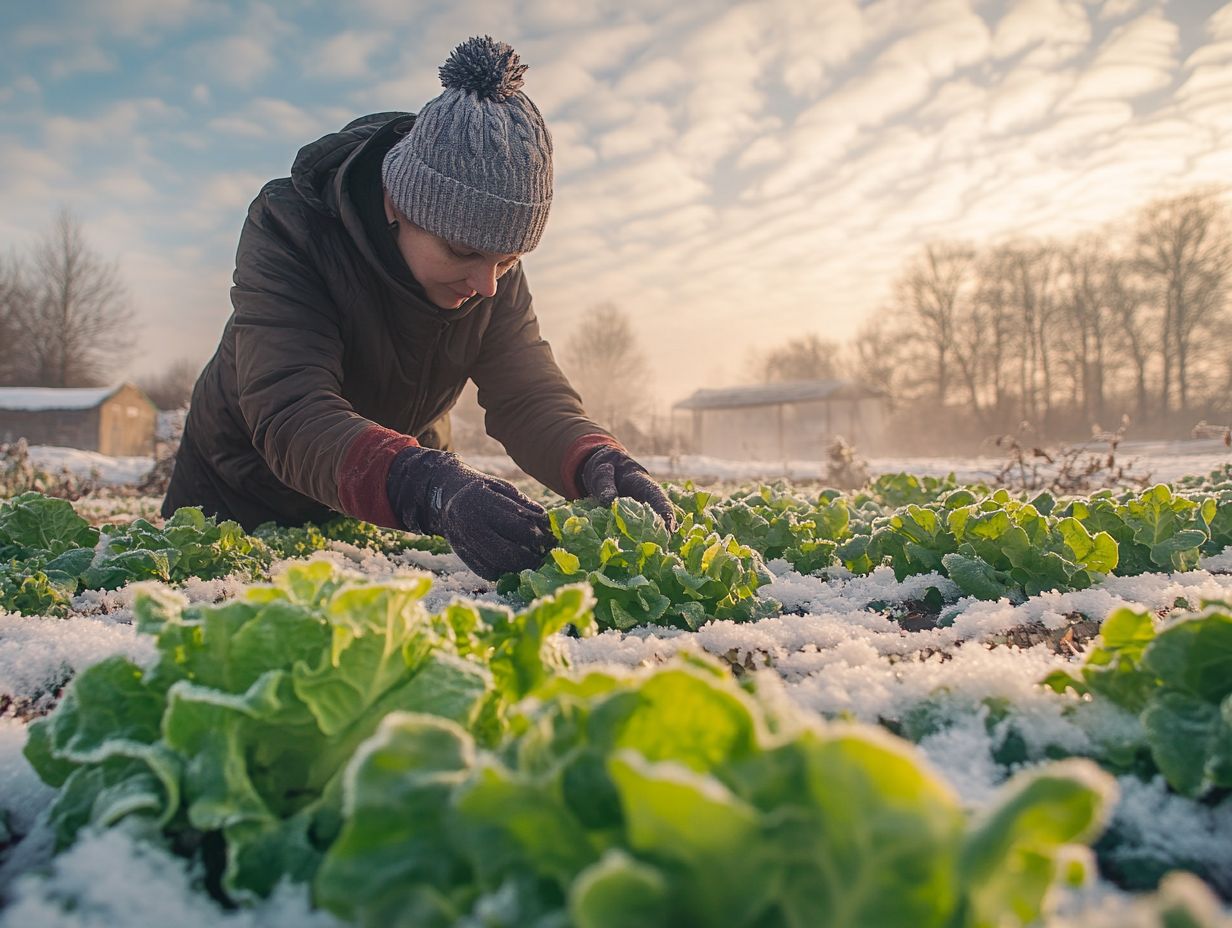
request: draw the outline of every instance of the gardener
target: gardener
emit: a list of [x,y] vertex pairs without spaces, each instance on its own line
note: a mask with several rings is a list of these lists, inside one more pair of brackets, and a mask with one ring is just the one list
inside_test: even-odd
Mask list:
[[417,114],[385,113],[365,117],[299,150],[289,177],[269,181],[251,206],[238,246],[230,317],[216,352],[198,380],[162,513],[192,504],[251,528],[267,520],[296,525],[342,513],[389,527],[444,536],[467,565],[486,578],[539,564],[553,542],[545,510],[503,480],[478,472],[448,452],[448,413],[469,377],[476,382],[488,429],[524,471],[567,498],[590,496],[605,504],[621,494],[642,501],[671,523],[672,507],[662,490],[611,435],[590,420],[541,336],[520,259],[539,242],[552,200],[552,143],[540,112],[520,89],[525,68],[509,46],[484,36],[460,44],[439,71],[445,90]]

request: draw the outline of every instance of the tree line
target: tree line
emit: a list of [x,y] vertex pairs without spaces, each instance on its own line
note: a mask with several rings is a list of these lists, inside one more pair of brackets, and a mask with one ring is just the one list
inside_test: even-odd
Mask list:
[[1129,420],[1137,436],[1180,437],[1200,419],[1224,420],[1232,415],[1232,210],[1224,190],[1206,188],[1155,200],[1104,229],[1067,239],[1014,238],[994,245],[950,240],[928,243],[904,263],[879,311],[845,345],[813,335],[799,336],[751,360],[750,373],[757,380],[845,377],[885,390],[895,412],[895,433],[905,447],[918,448],[957,441],[969,443],[1026,426],[1049,439],[1069,439]]

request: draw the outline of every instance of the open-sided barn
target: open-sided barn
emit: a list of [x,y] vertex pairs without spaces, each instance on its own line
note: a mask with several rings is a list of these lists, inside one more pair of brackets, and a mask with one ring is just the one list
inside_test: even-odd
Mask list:
[[95,451],[112,456],[152,455],[154,451],[157,409],[144,392],[134,385],[126,383],[115,387],[91,388],[0,387],[0,441],[9,442],[24,438],[31,445],[54,445]]
[[678,422],[686,414],[690,419],[679,429],[690,452],[709,456],[750,460],[821,459],[834,438],[840,436],[862,450],[878,446],[882,440],[886,414],[886,396],[879,391],[853,382],[837,380],[805,380],[717,389],[702,389],[672,406]]

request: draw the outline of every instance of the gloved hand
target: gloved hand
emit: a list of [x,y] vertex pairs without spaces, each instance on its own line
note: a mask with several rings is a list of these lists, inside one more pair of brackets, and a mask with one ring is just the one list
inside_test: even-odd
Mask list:
[[472,469],[453,454],[424,447],[410,447],[399,452],[390,465],[386,486],[392,509],[407,530],[443,536],[466,565],[483,578],[494,581],[507,572],[539,567],[555,542],[545,510],[506,481]]
[[658,483],[651,478],[645,468],[620,449],[608,446],[600,448],[588,456],[581,467],[579,483],[586,493],[604,505],[608,505],[619,496],[632,498],[648,506],[661,517],[669,532],[676,528],[676,518],[672,503]]

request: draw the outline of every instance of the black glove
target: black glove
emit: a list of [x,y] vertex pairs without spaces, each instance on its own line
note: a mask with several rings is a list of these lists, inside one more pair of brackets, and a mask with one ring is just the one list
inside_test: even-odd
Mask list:
[[390,465],[386,486],[392,509],[407,530],[443,536],[466,565],[478,575],[491,581],[499,578],[503,573],[539,567],[555,542],[545,510],[504,480],[482,473],[464,464],[452,453],[421,447],[410,447],[399,452]]
[[661,517],[669,532],[676,528],[676,517],[671,501],[657,482],[651,478],[645,468],[620,449],[608,446],[600,448],[586,458],[580,471],[580,484],[587,494],[607,506],[619,496],[632,498],[648,506]]

